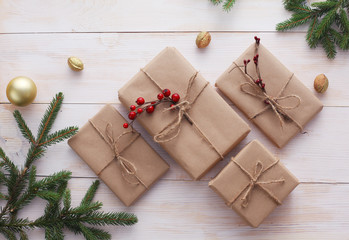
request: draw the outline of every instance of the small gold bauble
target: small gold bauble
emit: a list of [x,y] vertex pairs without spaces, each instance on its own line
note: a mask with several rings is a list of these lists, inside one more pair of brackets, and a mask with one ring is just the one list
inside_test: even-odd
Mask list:
[[37,88],[34,82],[30,78],[22,76],[20,76],[11,80],[7,86],[6,92],[8,100],[14,105],[16,106],[20,106],[21,107],[26,106],[32,103],[36,97],[37,93]]
[[82,71],[84,69],[84,65],[82,61],[79,58],[75,57],[69,57],[68,60],[68,64],[70,68],[74,71]]
[[327,90],[329,83],[327,78],[324,74],[320,74],[317,76],[316,77],[314,81],[314,86],[315,90],[319,93],[323,93]]
[[200,32],[197,36],[196,40],[196,44],[198,48],[204,48],[208,46],[211,40],[211,36],[209,32],[203,31],[204,32]]

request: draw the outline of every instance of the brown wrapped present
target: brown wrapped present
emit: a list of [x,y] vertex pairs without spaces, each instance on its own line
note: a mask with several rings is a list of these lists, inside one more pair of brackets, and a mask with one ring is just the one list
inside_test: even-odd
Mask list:
[[115,194],[126,206],[129,206],[144,193],[149,189],[151,185],[165,173],[169,169],[169,165],[162,159],[134,129],[125,130],[122,124],[126,121],[116,109],[110,105],[106,105],[87,123],[83,126],[79,132],[68,141],[70,146],[89,166],[96,174]]
[[246,115],[257,125],[266,136],[280,148],[282,147],[292,138],[318,113],[322,110],[323,106],[321,102],[316,98],[310,90],[301,83],[295,75],[291,72],[270,53],[264,46],[259,43],[259,38],[257,42],[251,45],[222,75],[216,82],[216,86]]
[[227,205],[233,209],[253,227],[258,227],[261,223],[288,195],[299,183],[297,179],[289,172],[281,162],[277,159],[258,141],[254,140],[244,147],[218,175],[209,182],[209,186],[219,195],[223,198]]
[[158,93],[167,88],[180,95],[180,100],[173,109],[169,112],[170,103],[157,105],[155,111],[151,114],[144,113],[137,118],[140,123],[169,154],[174,159],[189,173],[192,178],[196,180],[200,178],[230,151],[242,140],[246,137],[250,130],[250,128],[195,69],[190,64],[175,48],[168,47],[158,55],[143,69],[139,72],[123,87],[119,91],[119,98],[125,107],[132,105],[138,97],[142,97],[148,101],[155,99]]

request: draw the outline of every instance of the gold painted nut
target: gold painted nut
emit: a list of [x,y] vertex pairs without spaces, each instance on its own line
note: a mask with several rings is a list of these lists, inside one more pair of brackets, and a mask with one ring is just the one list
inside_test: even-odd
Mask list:
[[82,61],[79,58],[75,57],[69,57],[68,60],[68,64],[70,68],[74,71],[82,71],[84,69],[84,65]]
[[197,35],[196,42],[196,44],[198,48],[203,48],[207,47],[210,43],[211,39],[211,36],[209,32],[203,31],[201,32]]
[[323,93],[327,90],[329,83],[327,78],[324,74],[320,74],[317,76],[316,77],[314,81],[314,89],[319,93]]

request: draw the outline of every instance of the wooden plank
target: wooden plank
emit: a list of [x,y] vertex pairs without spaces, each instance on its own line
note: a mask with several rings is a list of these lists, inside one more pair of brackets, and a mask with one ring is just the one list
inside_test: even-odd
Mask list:
[[[134,206],[127,208],[118,200],[103,183],[99,189],[95,199],[104,202],[103,210],[112,211],[126,211],[136,213],[140,222],[131,227],[106,227],[113,235],[114,239],[235,239],[235,238],[267,240],[276,239],[347,239],[349,232],[348,226],[349,204],[347,200],[349,196],[349,184],[300,184],[290,195],[264,222],[259,228],[255,229],[247,226],[241,218],[225,205],[222,199],[207,186],[207,181],[194,182],[160,180],[156,185],[140,199]],[[72,191],[73,206],[78,205],[92,179],[72,179],[69,186]],[[21,216],[28,216],[32,219],[39,217],[44,206],[44,201],[35,199],[31,207],[24,208]],[[43,239],[43,231],[32,231],[29,239]],[[66,239],[84,239],[68,233]]]
[[[14,34],[0,35],[0,44],[2,51],[0,55],[0,88],[4,89],[8,82],[14,77],[20,75],[28,76],[35,80],[39,90],[36,103],[48,103],[57,91],[64,91],[67,103],[96,103],[117,102],[117,90],[124,84],[166,46],[176,46],[183,54],[203,75],[212,84],[226,69],[253,41],[254,33],[212,33],[212,44],[207,49],[199,50],[195,45],[196,33],[143,33],[105,34],[97,33],[93,34]],[[261,33],[262,41],[281,61],[301,79],[308,88],[313,89],[313,80],[317,74],[324,73],[328,76],[330,83],[329,90],[322,96],[318,95],[326,106],[349,106],[349,91],[346,91],[347,85],[349,54],[340,51],[335,60],[328,60],[322,49],[310,50],[304,40],[304,33]],[[71,71],[66,64],[67,58],[72,55],[78,56],[85,62],[85,71],[78,73]],[[0,93],[0,102],[8,102],[3,89]]]
[[2,0],[0,4],[0,32],[4,33],[25,32],[97,32],[124,31],[129,32],[152,31],[197,31],[203,29],[221,31],[274,31],[276,24],[288,18],[291,14],[284,9],[281,0],[266,0],[262,1],[248,0],[238,1],[230,13],[223,12],[221,5],[216,7],[207,0],[159,0],[151,2],[140,0],[129,1],[125,0],[116,1],[112,0],[87,0],[83,1],[53,0],[48,1],[40,0],[23,1],[19,0]]
[[[285,147],[281,149],[276,148],[253,124],[250,124],[252,131],[245,140],[234,149],[229,155],[204,177],[205,180],[212,178],[226,165],[231,157],[235,155],[250,141],[254,139],[259,139],[269,149],[278,156],[287,167],[303,182],[330,182],[334,183],[343,182],[349,182],[349,175],[346,173],[349,166],[347,159],[349,152],[347,138],[349,134],[349,130],[346,126],[349,115],[349,108],[345,107],[327,107],[305,128],[306,134],[300,134]],[[61,143],[50,148],[45,157],[37,162],[38,170],[38,174],[45,175],[50,174],[61,169],[66,169],[73,172],[73,176],[80,177],[94,177],[95,175],[81,159],[72,151],[66,143]],[[22,137],[16,125],[11,113],[14,109],[12,105],[0,105],[0,146],[4,148],[8,155],[19,164],[21,164],[25,155],[28,145]],[[88,119],[95,115],[103,105],[96,104],[92,105],[82,104],[64,104],[62,108],[62,113],[59,115],[54,128],[59,129],[71,125],[81,126],[86,123]],[[189,176],[163,151],[137,123],[135,126],[156,151],[171,165],[171,169],[164,177],[165,179],[180,180],[190,180]],[[40,104],[35,104],[26,108],[20,109],[29,126],[35,133],[41,117],[46,108],[46,105]],[[125,117],[126,111],[119,103],[115,107],[120,110]]]

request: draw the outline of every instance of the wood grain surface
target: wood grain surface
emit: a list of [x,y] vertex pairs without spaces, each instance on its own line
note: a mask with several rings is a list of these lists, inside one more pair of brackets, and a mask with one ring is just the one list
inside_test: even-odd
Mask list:
[[[65,103],[53,129],[57,129],[70,125],[82,126],[106,103],[111,103],[125,115],[126,111],[117,100],[117,90],[124,84],[166,46],[175,46],[212,85],[220,75],[252,42],[255,35],[260,36],[264,45],[293,72],[318,96],[325,106],[322,112],[305,127],[306,134],[300,134],[281,150],[277,148],[251,123],[252,132],[224,160],[219,163],[200,181],[195,182],[163,151],[137,123],[136,128],[171,166],[170,171],[132,207],[126,208],[103,183],[95,198],[104,202],[104,210],[134,212],[139,218],[139,223],[131,227],[107,227],[115,239],[349,239],[349,129],[348,125],[349,109],[348,77],[349,73],[349,52],[339,51],[335,60],[328,60],[322,49],[309,49],[305,41],[306,28],[302,27],[286,33],[275,32],[275,25],[291,15],[284,9],[280,0],[238,0],[230,13],[224,13],[220,6],[213,6],[208,0],[157,0],[153,1],[133,0],[87,0],[83,1],[61,0],[0,0],[0,145],[17,164],[21,165],[29,145],[21,135],[12,116],[14,108],[6,99],[6,85],[13,77],[24,75],[34,79],[38,88],[38,95],[33,105],[19,109],[35,133],[44,110],[56,92],[65,92]],[[301,183],[282,205],[275,210],[258,229],[249,228],[207,185],[209,180],[217,174],[247,143],[257,138],[280,159],[294,175],[300,179]],[[64,142],[50,148],[47,155],[37,162],[37,172],[41,177],[62,169],[71,170],[74,176],[69,185],[72,190],[73,203],[78,204],[95,175],[81,159]],[[324,72],[331,82],[328,91],[322,95],[316,94],[312,87],[315,76]],[[200,50],[195,47],[196,34],[202,30],[211,30],[212,42],[208,48]],[[32,206],[24,208],[20,215],[33,219],[42,213],[43,201],[36,199]],[[85,70],[77,73],[70,70],[66,63],[68,56],[77,56],[84,61]],[[30,239],[44,239],[43,231],[30,231]],[[66,239],[83,239],[66,231]],[[227,100],[230,105],[247,121],[240,111]]]

